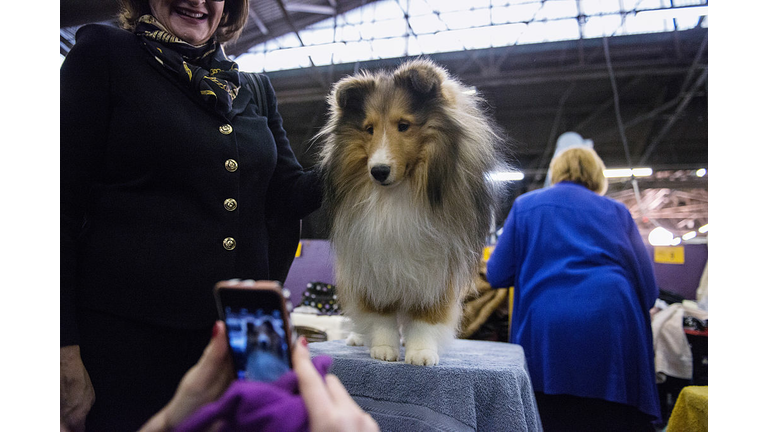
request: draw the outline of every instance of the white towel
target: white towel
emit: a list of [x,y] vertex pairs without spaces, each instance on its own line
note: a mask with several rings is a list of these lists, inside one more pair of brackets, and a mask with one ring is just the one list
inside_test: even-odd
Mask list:
[[663,383],[667,376],[683,379],[692,379],[693,373],[693,360],[692,353],[683,328],[683,318],[688,315],[702,320],[707,319],[708,315],[706,311],[701,310],[697,306],[688,304],[675,303],[656,313],[652,319],[652,328],[654,344],[656,377],[656,383]]

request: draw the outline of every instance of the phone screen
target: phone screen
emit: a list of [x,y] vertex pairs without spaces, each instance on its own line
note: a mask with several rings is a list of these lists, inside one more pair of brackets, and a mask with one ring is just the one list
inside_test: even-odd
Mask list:
[[278,378],[291,368],[290,353],[290,332],[284,320],[281,299],[270,290],[222,289],[219,292],[222,317],[226,324],[228,338],[238,379],[252,380],[270,382]]

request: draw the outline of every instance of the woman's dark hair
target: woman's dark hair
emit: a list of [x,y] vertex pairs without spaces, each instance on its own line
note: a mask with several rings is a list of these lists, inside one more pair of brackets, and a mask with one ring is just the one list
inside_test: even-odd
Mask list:
[[[225,0],[224,8],[221,20],[218,28],[215,34],[216,39],[222,43],[236,40],[242,31],[248,19],[249,5],[249,0]],[[128,30],[133,31],[137,24],[140,17],[151,13],[148,0],[119,0],[120,6],[120,11],[118,15],[119,22],[121,27]]]

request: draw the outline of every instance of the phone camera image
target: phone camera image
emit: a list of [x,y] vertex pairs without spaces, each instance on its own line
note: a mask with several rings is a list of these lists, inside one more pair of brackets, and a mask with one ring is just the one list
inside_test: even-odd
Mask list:
[[228,335],[238,379],[242,379],[269,382],[274,381],[290,369],[289,348],[283,321],[279,310],[270,310],[224,307]]

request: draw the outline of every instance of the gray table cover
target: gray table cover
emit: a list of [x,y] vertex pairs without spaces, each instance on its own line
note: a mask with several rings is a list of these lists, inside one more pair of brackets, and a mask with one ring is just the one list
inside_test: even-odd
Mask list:
[[464,340],[455,340],[441,356],[439,365],[433,367],[415,366],[403,363],[405,348],[401,348],[400,362],[387,362],[371,359],[368,348],[347,346],[343,340],[308,344],[312,355],[328,355],[334,359],[330,372],[338,376],[356,402],[374,417],[382,431],[541,431],[541,425],[522,347],[507,343]]

